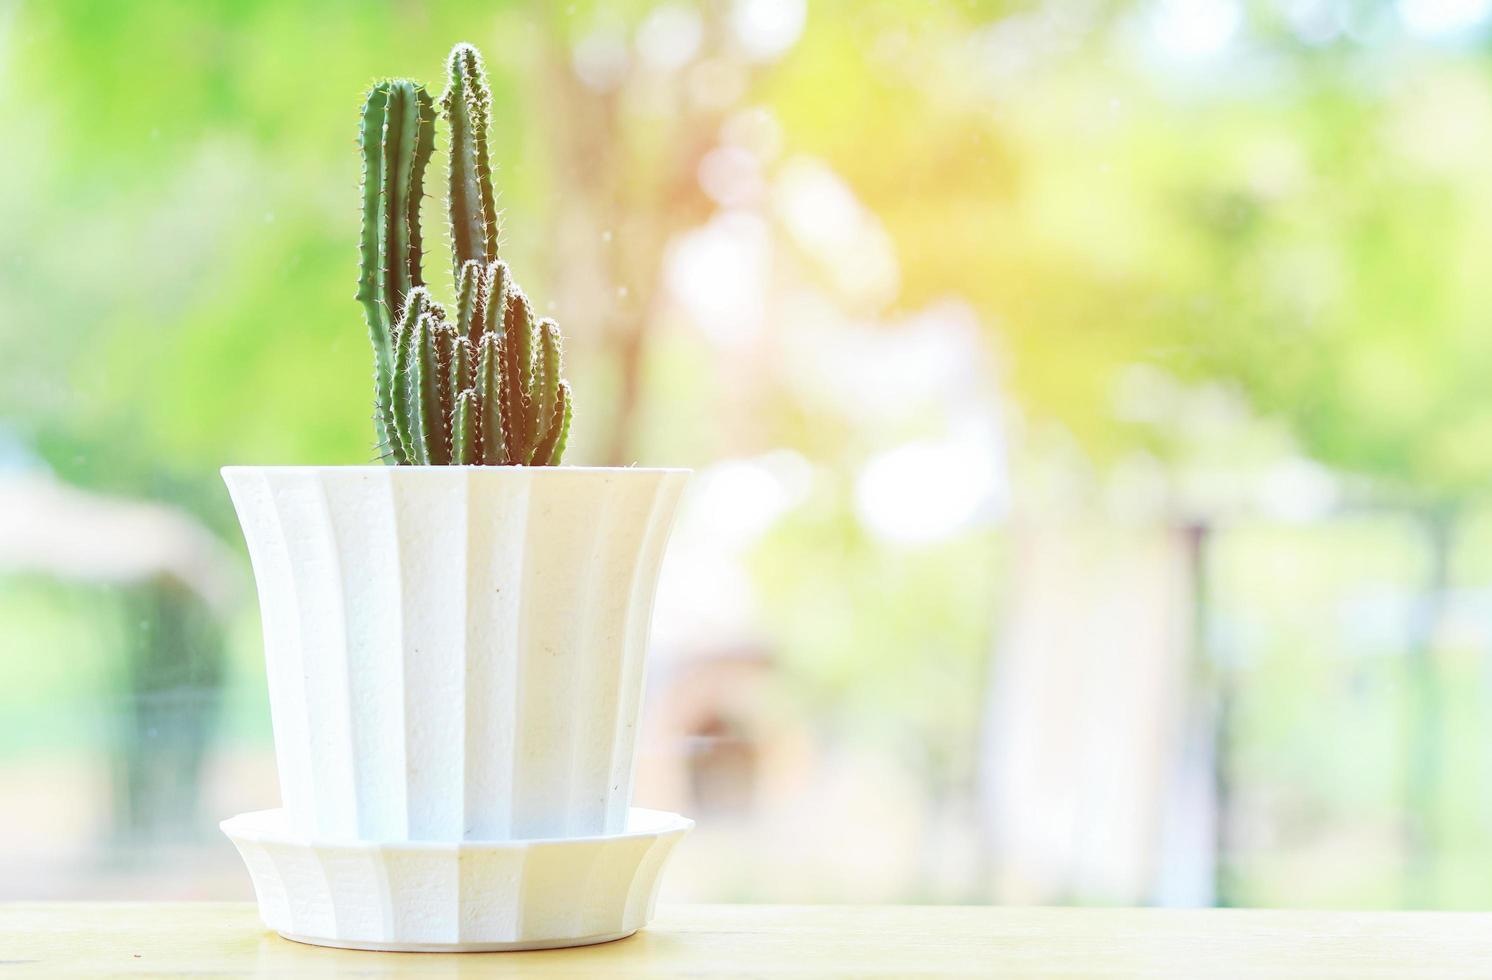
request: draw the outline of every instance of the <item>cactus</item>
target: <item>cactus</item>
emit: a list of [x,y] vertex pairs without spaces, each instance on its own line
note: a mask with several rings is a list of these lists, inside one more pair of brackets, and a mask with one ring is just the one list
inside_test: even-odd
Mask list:
[[487,142],[491,98],[480,56],[472,45],[458,44],[449,55],[447,86],[439,105],[450,134],[448,213],[456,297],[451,318],[425,286],[419,209],[425,170],[434,147],[435,104],[423,85],[406,79],[381,80],[368,92],[361,119],[360,139],[363,156],[363,225],[358,300],[362,303],[374,351],[375,426],[383,459],[395,465],[558,465],[563,456],[572,414],[570,385],[562,379],[562,337],[554,320],[535,321],[531,304],[497,256],[499,229]]

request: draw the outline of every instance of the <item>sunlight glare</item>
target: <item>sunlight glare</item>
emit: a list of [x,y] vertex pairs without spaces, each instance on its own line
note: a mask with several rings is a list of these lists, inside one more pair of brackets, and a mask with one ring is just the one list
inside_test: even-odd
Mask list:
[[731,24],[735,35],[748,57],[758,61],[772,60],[780,56],[796,43],[804,28],[807,14],[805,0],[737,0],[732,11]]
[[1149,22],[1151,36],[1164,52],[1179,60],[1200,60],[1217,55],[1225,49],[1237,33],[1242,23],[1243,12],[1236,0],[1161,0],[1152,10]]
[[1468,32],[1480,26],[1492,10],[1492,0],[1400,0],[1397,4],[1399,15],[1406,28],[1413,34],[1425,37],[1443,37]]
[[877,538],[901,544],[926,544],[946,539],[971,523],[996,491],[997,474],[993,454],[959,440],[909,443],[876,455],[864,465],[856,481],[855,505],[858,518]]

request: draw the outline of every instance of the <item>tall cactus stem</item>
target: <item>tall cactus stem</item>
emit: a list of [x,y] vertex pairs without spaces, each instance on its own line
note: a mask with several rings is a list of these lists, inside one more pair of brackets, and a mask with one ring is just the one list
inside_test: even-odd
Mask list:
[[363,157],[363,223],[360,244],[360,272],[356,297],[362,305],[374,354],[375,430],[380,444],[388,450],[397,464],[406,454],[395,428],[391,424],[394,377],[390,315],[381,304],[379,287],[381,226],[378,220],[381,185],[384,122],[389,82],[381,82],[368,92],[360,120],[359,138]]
[[442,97],[442,106],[450,131],[449,216],[451,245],[457,275],[464,262],[475,260],[485,263],[493,261],[497,255],[498,226],[487,140],[491,97],[480,55],[470,44],[457,44],[449,55],[447,87]]
[[382,225],[378,218],[383,168],[382,160],[384,123],[390,81],[377,83],[367,94],[360,120],[359,138],[363,162],[362,182],[363,202],[363,219],[360,243],[360,271],[356,298],[362,304],[370,331],[377,331],[388,321],[379,300]]
[[402,312],[405,294],[414,286],[422,284],[422,239],[419,222],[419,205],[423,195],[423,174],[434,145],[434,111],[430,96],[422,86],[406,80],[394,80],[388,83],[383,135],[381,186],[378,217],[383,226],[380,257],[382,277],[381,300],[390,317],[397,317]]
[[407,228],[407,267],[410,288],[424,285],[422,266],[423,262],[423,238],[420,211],[424,196],[424,184],[426,171],[435,147],[434,123],[436,118],[436,110],[433,100],[423,85],[415,85],[411,93],[415,108],[413,152],[407,182],[407,199],[401,202],[402,221]]
[[408,291],[421,284],[422,243],[419,222],[419,203],[423,195],[423,175],[434,145],[434,106],[424,87],[407,80],[388,80],[375,85],[366,98],[359,133],[363,159],[363,226],[360,250],[360,273],[357,296],[363,306],[375,355],[375,419],[379,440],[395,463],[407,460],[410,451],[402,445],[393,417],[395,329],[403,313]]

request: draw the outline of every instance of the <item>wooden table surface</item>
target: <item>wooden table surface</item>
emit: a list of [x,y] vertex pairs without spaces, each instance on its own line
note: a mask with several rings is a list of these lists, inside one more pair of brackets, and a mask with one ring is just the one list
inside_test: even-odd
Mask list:
[[1049,909],[984,907],[664,906],[651,926],[632,938],[588,948],[539,952],[435,955],[341,951],[295,944],[264,930],[252,905],[236,903],[0,903],[0,978],[98,976],[479,976],[722,977],[765,976],[1219,977],[1492,978],[1492,913],[1368,913],[1259,910]]

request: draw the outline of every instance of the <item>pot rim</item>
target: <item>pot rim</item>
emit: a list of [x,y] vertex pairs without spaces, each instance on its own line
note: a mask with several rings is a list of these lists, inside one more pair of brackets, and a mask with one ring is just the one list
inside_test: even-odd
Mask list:
[[262,471],[291,472],[453,472],[523,473],[534,474],[548,473],[559,474],[591,473],[606,474],[615,473],[664,474],[691,474],[693,469],[681,467],[601,466],[532,466],[505,464],[497,465],[483,464],[414,465],[362,464],[340,465],[270,464],[231,464],[220,467],[220,474],[226,476],[233,473]]

